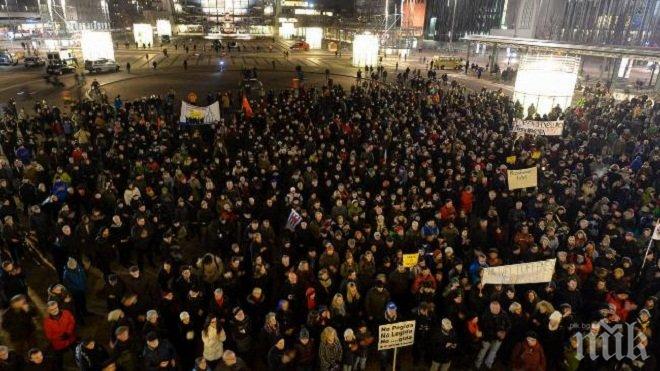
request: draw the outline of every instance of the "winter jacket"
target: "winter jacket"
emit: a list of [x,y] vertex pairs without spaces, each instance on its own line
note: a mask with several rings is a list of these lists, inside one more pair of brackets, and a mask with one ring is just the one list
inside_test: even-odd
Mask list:
[[76,341],[75,329],[76,323],[74,318],[70,311],[65,309],[60,311],[59,316],[49,316],[45,318],[44,317],[43,326],[46,338],[48,339],[53,349],[57,351],[62,350],[67,348]]
[[209,326],[209,330],[206,335],[203,330],[201,337],[204,345],[203,354],[204,358],[209,361],[215,361],[221,358],[224,351],[223,343],[226,339],[226,335],[225,331],[221,327],[220,331],[215,330]]
[[176,356],[174,348],[168,340],[164,339],[160,339],[158,345],[154,350],[147,345],[145,345],[143,352],[143,357],[146,371],[170,370],[174,370],[176,368],[170,366],[165,368],[160,367],[161,362],[169,361],[174,360]]
[[11,340],[14,341],[24,338],[33,337],[36,330],[36,327],[33,319],[37,314],[32,308],[30,311],[26,312],[21,309],[15,310],[13,308],[9,308],[3,315],[2,322],[2,327],[9,335]]
[[343,351],[341,345],[337,341],[332,344],[328,344],[322,343],[319,348],[319,364],[320,370],[324,371],[328,371],[332,370],[341,363]]
[[481,326],[484,336],[484,340],[497,340],[497,331],[503,331],[508,332],[510,328],[510,321],[508,316],[505,312],[501,311],[498,315],[493,314],[489,309],[480,322]]
[[70,269],[69,267],[65,267],[63,277],[63,282],[65,286],[69,291],[74,292],[80,292],[84,293],[86,289],[86,275],[81,266],[78,266],[74,269]]
[[546,371],[546,361],[544,352],[540,342],[537,341],[534,346],[530,346],[528,342],[525,340],[515,345],[512,355],[512,367],[514,371]]
[[433,339],[432,356],[433,362],[444,363],[450,362],[454,357],[456,353],[458,344],[456,334],[453,329],[446,333],[442,330],[437,332]]
[[376,287],[372,287],[368,292],[366,296],[365,304],[365,308],[366,312],[369,317],[378,318],[381,316],[385,308],[385,306],[390,299],[390,295],[387,289],[383,289],[380,293]]
[[93,349],[87,349],[82,342],[75,347],[75,361],[81,371],[101,371],[105,362],[106,362],[109,357],[108,352],[102,346],[97,343]]

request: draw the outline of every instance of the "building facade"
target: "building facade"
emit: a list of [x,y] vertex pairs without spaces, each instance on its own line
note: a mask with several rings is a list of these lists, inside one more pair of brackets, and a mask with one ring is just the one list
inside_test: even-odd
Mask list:
[[508,0],[505,16],[499,26],[494,28],[491,33],[497,35],[543,39],[581,44],[602,45],[620,45],[654,47],[660,47],[660,0]]
[[424,38],[440,41],[458,40],[468,34],[477,34],[488,33],[491,29],[499,27],[506,7],[507,0],[427,0],[425,19]]

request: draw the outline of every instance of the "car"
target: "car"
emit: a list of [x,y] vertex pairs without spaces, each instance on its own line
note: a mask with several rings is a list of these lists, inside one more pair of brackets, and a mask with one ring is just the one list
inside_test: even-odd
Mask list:
[[46,73],[53,75],[61,75],[65,73],[71,73],[76,71],[77,67],[77,63],[75,59],[52,59],[49,63],[46,68]]
[[34,56],[30,56],[32,57],[25,57],[24,61],[24,65],[26,68],[33,67],[40,67],[45,65],[46,63],[44,59],[40,57]]
[[85,69],[91,73],[110,72],[119,72],[120,67],[115,61],[108,59],[103,58],[96,60],[89,60],[85,61]]
[[12,65],[14,64],[14,60],[11,54],[7,53],[1,53],[0,56],[0,65]]
[[297,50],[308,51],[310,47],[309,44],[304,41],[298,41],[289,47],[290,50]]

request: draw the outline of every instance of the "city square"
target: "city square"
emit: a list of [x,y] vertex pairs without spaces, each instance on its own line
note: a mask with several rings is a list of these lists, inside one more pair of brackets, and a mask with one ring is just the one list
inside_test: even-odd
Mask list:
[[660,0],[553,0],[318,0],[0,0],[0,370],[142,371],[269,370],[492,370],[657,370],[660,351],[660,198]]

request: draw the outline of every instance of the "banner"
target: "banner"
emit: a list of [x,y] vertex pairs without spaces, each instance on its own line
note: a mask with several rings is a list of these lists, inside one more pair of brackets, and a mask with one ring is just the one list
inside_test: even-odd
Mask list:
[[186,102],[182,101],[181,107],[180,122],[182,124],[195,125],[212,124],[221,120],[219,102],[216,102],[208,106],[202,107],[193,105]]
[[286,228],[292,231],[295,231],[295,228],[301,223],[302,219],[302,218],[299,213],[292,209],[286,223],[285,229]]
[[403,254],[403,266],[407,268],[413,267],[418,264],[419,258],[419,253],[414,253],[410,254]]
[[378,351],[407,346],[414,344],[415,325],[417,323],[413,320],[411,321],[407,321],[381,325],[379,327],[379,334]]
[[564,122],[563,120],[559,121],[541,121],[529,120],[515,119],[513,123],[512,132],[522,133],[527,134],[535,135],[554,136],[559,136],[562,134]]
[[531,168],[516,170],[507,170],[508,186],[510,190],[532,187],[536,187],[538,178],[537,167],[531,167]]
[[526,263],[484,268],[481,280],[484,284],[519,284],[542,283],[551,281],[554,272],[556,259],[548,259],[548,260]]

